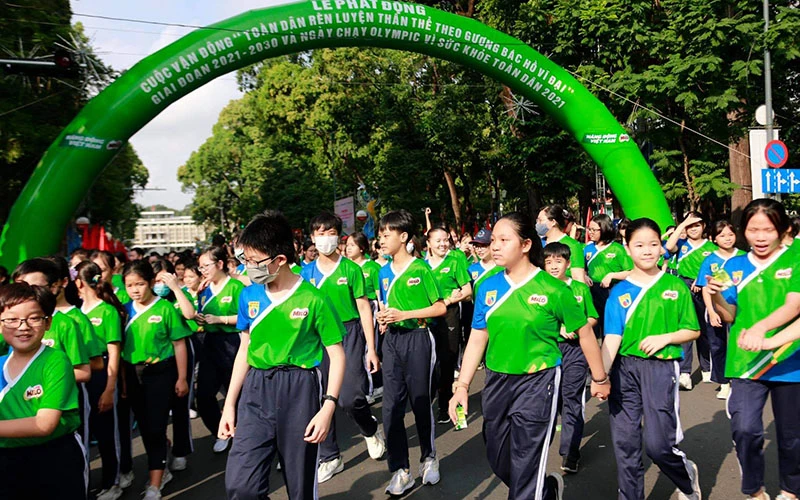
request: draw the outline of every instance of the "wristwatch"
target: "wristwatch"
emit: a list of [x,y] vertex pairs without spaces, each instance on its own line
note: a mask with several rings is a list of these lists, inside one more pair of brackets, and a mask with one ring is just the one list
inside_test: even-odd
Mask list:
[[328,394],[325,395],[321,397],[323,405],[325,401],[331,401],[335,404],[333,405],[338,405],[338,398]]

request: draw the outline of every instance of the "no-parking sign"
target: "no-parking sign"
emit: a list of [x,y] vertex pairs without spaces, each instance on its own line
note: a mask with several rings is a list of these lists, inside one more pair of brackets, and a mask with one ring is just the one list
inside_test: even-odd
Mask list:
[[772,140],[767,145],[765,149],[765,158],[768,165],[774,168],[780,168],[784,166],[788,160],[789,155],[787,146],[781,140]]

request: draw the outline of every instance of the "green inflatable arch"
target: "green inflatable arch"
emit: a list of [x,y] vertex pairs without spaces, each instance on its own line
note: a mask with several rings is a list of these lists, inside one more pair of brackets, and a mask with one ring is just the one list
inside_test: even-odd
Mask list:
[[267,58],[314,49],[345,46],[369,46],[417,52],[460,63],[495,79],[536,104],[576,138],[602,170],[628,217],[650,216],[664,227],[673,221],[659,185],[637,147],[607,108],[575,79],[568,72],[517,39],[469,19],[421,5],[394,1],[368,0],[315,0],[250,11],[191,33],[138,63],[92,100],[64,130],[46,152],[12,209],[0,237],[0,263],[10,268],[26,258],[57,252],[63,231],[90,187],[124,142],[175,101],[217,77]]

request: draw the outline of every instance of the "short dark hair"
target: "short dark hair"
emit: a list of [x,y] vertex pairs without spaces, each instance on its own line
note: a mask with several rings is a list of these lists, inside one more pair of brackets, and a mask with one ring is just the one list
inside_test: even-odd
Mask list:
[[140,257],[143,257],[145,254],[145,252],[142,248],[138,247],[134,247],[129,251],[137,253]]
[[315,243],[309,238],[307,238],[303,241],[302,246],[302,251],[304,252],[306,251],[313,246],[315,246]]
[[175,270],[174,269],[174,265],[169,261],[164,258],[159,258],[159,259],[151,263],[151,266],[155,275],[165,270],[167,273],[174,274]]
[[610,243],[616,239],[617,233],[616,229],[614,226],[613,221],[607,214],[599,214],[593,217],[591,221],[597,224],[600,230],[600,241],[606,244]]
[[79,248],[75,250],[70,254],[70,260],[75,257],[79,257],[81,261],[84,261],[89,260],[90,256],[90,251],[86,249],[82,248]]
[[415,234],[415,222],[411,213],[403,209],[389,212],[379,219],[378,229],[380,233],[385,230],[394,231],[408,234],[408,242],[412,239]]
[[539,267],[543,267],[543,250],[540,238],[536,232],[530,217],[525,215],[520,212],[510,212],[499,219],[495,225],[502,220],[507,220],[514,225],[518,237],[523,240],[527,239],[531,240],[532,244],[528,257],[531,263]]
[[626,234],[626,238],[629,242],[635,233],[640,230],[646,229],[650,229],[654,231],[660,238],[661,233],[659,225],[653,220],[648,218],[639,218],[631,221],[627,229]]
[[311,220],[309,226],[310,232],[313,234],[317,229],[324,231],[331,229],[336,229],[338,235],[342,234],[343,223],[341,218],[337,215],[328,211],[324,211]]
[[134,274],[139,276],[146,281],[151,282],[155,279],[155,274],[153,268],[149,262],[145,260],[136,260],[125,264],[122,272],[123,280],[129,275]]
[[279,255],[283,255],[290,264],[295,262],[292,228],[281,212],[269,210],[261,214],[256,215],[243,230],[237,243],[242,247],[247,247],[274,258]]
[[359,248],[363,254],[368,255],[369,253],[369,242],[366,236],[363,232],[355,232],[349,236]]
[[109,252],[105,251],[96,250],[91,253],[88,260],[93,261],[97,259],[104,261],[108,269],[113,271],[116,264],[115,260],[115,256]]
[[12,274],[12,280],[17,282],[21,276],[39,272],[45,275],[49,286],[59,281],[59,270],[53,261],[45,258],[33,258],[22,262],[17,266]]
[[58,275],[58,279],[62,280],[70,277],[69,266],[66,260],[62,257],[55,255],[46,257],[46,259],[51,261],[57,269]]
[[796,216],[791,218],[791,232],[793,237],[797,237],[800,232],[800,217]]
[[0,286],[0,313],[14,306],[30,301],[34,301],[38,303],[46,316],[52,316],[56,306],[56,297],[48,288],[39,286],[32,286],[24,282],[18,282]]
[[714,222],[711,226],[709,230],[709,236],[712,242],[727,228],[731,230],[736,235],[736,229],[734,225],[729,221],[725,219],[721,219]]
[[752,217],[758,213],[764,213],[780,235],[786,234],[792,224],[786,212],[784,205],[775,200],[763,198],[751,201],[745,208],[743,212],[741,226],[743,234],[745,232],[748,224]]
[[543,259],[545,260],[549,257],[559,257],[565,259],[568,263],[571,258],[571,251],[569,246],[565,244],[558,242],[553,242],[547,244],[543,249]]

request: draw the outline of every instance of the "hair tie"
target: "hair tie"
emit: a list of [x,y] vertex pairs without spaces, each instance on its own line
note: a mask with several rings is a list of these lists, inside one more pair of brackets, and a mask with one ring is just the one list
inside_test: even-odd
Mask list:
[[101,278],[101,274],[96,274],[98,275],[93,276],[91,281],[92,281],[93,284],[98,284]]

